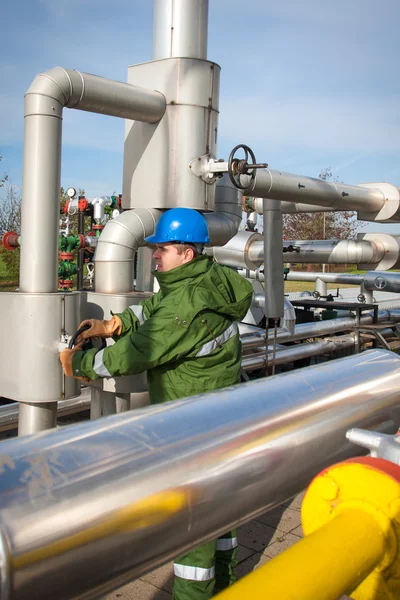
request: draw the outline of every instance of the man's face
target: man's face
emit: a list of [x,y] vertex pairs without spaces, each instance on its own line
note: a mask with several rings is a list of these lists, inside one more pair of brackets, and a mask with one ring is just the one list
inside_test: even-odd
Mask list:
[[156,270],[160,272],[165,272],[171,270],[188,262],[193,259],[194,253],[192,249],[187,249],[181,254],[179,254],[176,245],[165,243],[167,244],[158,244],[152,258],[156,261]]

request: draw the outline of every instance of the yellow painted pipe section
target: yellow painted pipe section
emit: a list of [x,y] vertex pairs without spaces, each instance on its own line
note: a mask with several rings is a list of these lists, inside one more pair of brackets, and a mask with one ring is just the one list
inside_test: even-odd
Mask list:
[[342,595],[350,592],[359,585],[383,558],[385,551],[385,541],[384,536],[376,520],[365,511],[354,509],[349,509],[334,518],[319,529],[252,573],[248,575],[218,595],[218,600],[264,600],[268,599],[291,600],[336,600]]

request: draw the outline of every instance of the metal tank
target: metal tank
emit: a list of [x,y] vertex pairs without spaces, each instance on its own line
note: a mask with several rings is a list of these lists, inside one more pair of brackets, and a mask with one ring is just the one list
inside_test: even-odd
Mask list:
[[162,209],[183,206],[203,211],[214,211],[215,191],[215,177],[206,181],[190,171],[196,169],[196,164],[190,165],[192,161],[201,163],[201,157],[215,157],[217,149],[220,66],[207,60],[208,0],[154,0],[153,42],[153,61],[128,68],[128,83],[156,89],[165,96],[167,107],[163,119],[156,125],[126,120],[123,183],[123,208],[148,207]]

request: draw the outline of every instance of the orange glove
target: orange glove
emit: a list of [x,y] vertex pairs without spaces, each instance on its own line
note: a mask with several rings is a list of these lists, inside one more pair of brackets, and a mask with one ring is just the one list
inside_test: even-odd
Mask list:
[[85,325],[90,325],[90,328],[81,333],[77,341],[80,342],[83,340],[92,338],[96,337],[109,338],[115,335],[120,335],[122,332],[122,322],[120,318],[115,314],[110,320],[105,320],[89,319],[84,321],[80,324],[78,329]]
[[[72,365],[72,359],[74,354],[78,351],[82,349],[82,344],[78,344],[72,349],[66,348],[60,352],[60,360],[65,375],[69,376],[74,377]],[[88,382],[90,379],[83,377],[75,377],[77,379]]]

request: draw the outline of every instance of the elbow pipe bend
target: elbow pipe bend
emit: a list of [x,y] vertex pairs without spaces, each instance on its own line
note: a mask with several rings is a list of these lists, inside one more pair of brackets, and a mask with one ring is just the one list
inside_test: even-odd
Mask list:
[[166,99],[162,93],[121,82],[104,78],[74,70],[65,69],[61,67],[56,67],[37,75],[25,95],[25,116],[32,114],[52,116],[60,116],[60,112],[64,107],[73,108],[90,112],[150,123],[157,123],[165,113],[166,107]]
[[135,253],[144,243],[145,238],[153,233],[157,222],[163,212],[155,209],[138,208],[123,212],[117,217],[108,222],[99,238],[94,258],[95,266],[95,286],[96,292],[110,293],[131,292],[133,285],[133,266]]

